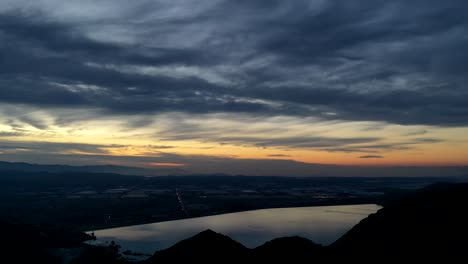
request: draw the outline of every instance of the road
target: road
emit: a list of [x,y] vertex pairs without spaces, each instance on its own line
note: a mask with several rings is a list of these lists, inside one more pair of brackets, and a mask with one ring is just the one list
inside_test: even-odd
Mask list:
[[180,192],[178,188],[175,189],[176,193],[176,196],[181,210],[186,217],[189,217],[189,214],[185,207],[184,203],[183,202]]

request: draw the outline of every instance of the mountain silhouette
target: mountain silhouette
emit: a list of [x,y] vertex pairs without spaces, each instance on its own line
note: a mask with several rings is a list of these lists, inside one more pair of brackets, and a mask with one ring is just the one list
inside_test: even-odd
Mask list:
[[219,263],[239,263],[248,258],[249,251],[246,247],[226,236],[215,232],[211,230],[206,230],[192,237],[182,241],[165,250],[156,252],[147,262],[148,263]]
[[459,257],[467,259],[468,239],[468,184],[438,184],[427,188],[386,206],[382,209],[366,218],[330,246],[331,251],[337,256],[348,258],[370,259],[376,256],[389,259],[394,258],[403,259],[407,257],[430,260],[436,258],[454,258]]
[[278,238],[268,242],[252,250],[253,259],[261,263],[263,262],[276,263],[278,260],[282,263],[292,262],[293,263],[300,263],[307,262],[312,258],[316,260],[324,258],[324,247],[309,240],[298,236],[290,237]]

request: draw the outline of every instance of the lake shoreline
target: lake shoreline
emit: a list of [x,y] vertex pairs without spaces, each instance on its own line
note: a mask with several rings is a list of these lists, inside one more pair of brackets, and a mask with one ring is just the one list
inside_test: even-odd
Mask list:
[[252,248],[260,245],[274,238],[300,235],[315,242],[325,245],[330,244],[363,219],[381,209],[382,207],[375,204],[350,204],[344,205],[317,206],[261,209],[192,218],[183,219],[122,227],[98,230],[94,230],[98,243],[114,241],[121,246],[123,251],[127,250],[140,253],[149,253],[166,248],[181,240],[187,238],[207,229],[225,234],[247,247]]
[[313,203],[309,205],[286,206],[270,207],[272,206],[267,207],[251,209],[247,210],[240,210],[218,211],[194,216],[186,217],[169,217],[158,219],[155,221],[135,220],[130,223],[122,224],[124,225],[118,223],[105,225],[100,225],[93,229],[88,229],[86,230],[82,229],[80,230],[86,233],[89,233],[101,230],[129,227],[150,224],[157,223],[161,223],[180,220],[192,219],[213,216],[223,215],[237,213],[256,211],[261,210],[274,209],[297,208],[314,207],[337,206],[366,205],[371,204],[375,204],[381,206],[383,205],[376,201],[372,200],[367,202],[363,202],[360,198],[359,201],[353,202],[340,203],[340,201],[324,202]]

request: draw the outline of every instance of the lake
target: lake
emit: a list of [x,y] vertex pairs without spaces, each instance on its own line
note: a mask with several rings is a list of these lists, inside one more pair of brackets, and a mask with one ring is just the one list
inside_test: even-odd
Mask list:
[[329,245],[370,214],[374,213],[382,207],[372,204],[358,205],[289,208],[267,209],[187,219],[132,226],[93,231],[97,238],[96,243],[106,243],[113,241],[122,246],[122,250],[129,250],[141,253],[152,254],[157,250],[165,249],[180,241],[207,229],[211,229],[215,231],[226,235],[250,248],[256,247],[275,238],[298,235],[323,245]]

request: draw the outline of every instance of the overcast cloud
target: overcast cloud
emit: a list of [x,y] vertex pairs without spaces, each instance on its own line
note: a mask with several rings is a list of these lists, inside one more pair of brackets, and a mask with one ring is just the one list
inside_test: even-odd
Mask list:
[[103,114],[177,111],[193,113],[238,112],[271,115],[311,115],[329,119],[382,121],[403,124],[425,124],[446,126],[467,125],[468,93],[466,87],[468,63],[467,1],[354,1],[347,3],[340,1],[254,1],[196,1],[156,1],[81,1],[79,5],[62,1],[1,1],[0,6],[0,101],[33,105],[44,107],[51,106],[98,108],[103,110]]

